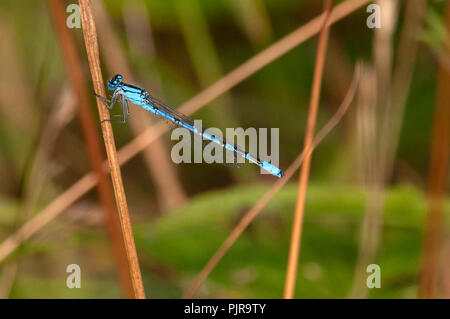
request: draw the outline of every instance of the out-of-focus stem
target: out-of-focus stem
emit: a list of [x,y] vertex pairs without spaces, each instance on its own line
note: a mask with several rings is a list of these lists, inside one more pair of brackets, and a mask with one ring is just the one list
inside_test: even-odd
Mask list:
[[264,2],[261,0],[230,0],[230,5],[239,24],[247,36],[254,46],[258,46],[267,43],[271,39],[273,31]]
[[[445,197],[445,191],[448,172],[449,147],[450,133],[449,127],[450,121],[450,70],[441,64],[439,68],[437,87],[437,96],[432,128],[428,183],[427,206],[427,214],[426,218],[424,238],[421,275],[419,289],[419,296],[422,298],[434,298],[440,296],[436,296],[436,283],[440,257],[440,252],[442,237],[443,213]],[[444,44],[444,53],[445,59],[450,58],[450,2],[447,2],[446,17],[446,26],[447,32]],[[448,271],[450,264],[446,264],[447,270]]]

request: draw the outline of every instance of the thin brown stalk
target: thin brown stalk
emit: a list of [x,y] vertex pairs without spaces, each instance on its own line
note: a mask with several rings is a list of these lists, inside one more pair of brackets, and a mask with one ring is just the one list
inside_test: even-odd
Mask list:
[[[186,195],[176,173],[174,165],[170,158],[168,149],[162,140],[155,140],[155,142],[149,145],[143,152],[145,162],[155,181],[160,205],[163,211],[168,210],[174,210],[186,201]],[[106,65],[111,72],[120,73],[126,77],[128,82],[137,83],[136,79],[127,60],[126,55],[121,45],[113,24],[108,15],[102,1],[95,1],[93,4],[94,13],[97,18],[97,24],[100,36],[99,39]],[[138,135],[153,124],[149,113],[140,108],[135,108],[132,115],[129,119],[134,134]]]
[[[180,107],[181,111],[189,115],[195,112],[226,91],[232,88],[268,64],[311,37],[320,31],[322,15],[313,19],[278,41],[229,73],[224,77],[186,102]],[[10,255],[21,243],[20,239],[27,240],[32,236],[95,186],[97,182],[94,174],[90,172],[85,175],[73,185],[57,197],[54,201],[49,204],[34,218],[26,223],[15,233],[10,236],[0,244],[0,262]],[[123,165],[146,148],[150,144],[168,130],[167,126],[162,122],[158,122],[120,149],[118,153],[119,164]],[[340,20],[369,2],[369,0],[348,0],[334,7],[329,20],[330,25]]]
[[106,225],[111,242],[111,246],[124,296],[131,299],[133,292],[127,258],[121,233],[114,206],[114,201],[111,190],[111,186],[107,176],[102,167],[104,159],[91,111],[91,107],[86,86],[84,82],[83,66],[77,48],[76,42],[66,24],[66,17],[63,5],[60,0],[49,0],[49,6],[55,27],[56,34],[59,41],[64,63],[70,83],[75,93],[79,112],[79,116],[86,146],[87,154],[92,168],[98,177],[97,189],[99,199],[104,211],[107,223]]
[[183,298],[192,298],[199,288],[226,253],[250,224],[260,213],[277,192],[289,181],[302,164],[307,156],[309,156],[312,152],[340,121],[349,108],[354,97],[359,84],[361,73],[361,65],[359,62],[355,69],[353,80],[344,99],[334,115],[324,126],[318,133],[310,147],[304,149],[301,153],[288,168],[285,172],[285,177],[277,181],[262,197],[241,219],[223,243],[211,258],[184,294]]
[[[284,292],[284,299],[290,299],[294,298],[296,278],[297,272],[302,230],[304,211],[311,161],[311,154],[305,158],[300,174],[298,192],[293,224],[289,253]],[[319,103],[323,72],[329,35],[329,27],[327,23],[331,12],[332,0],[324,0],[324,11],[323,26],[319,36],[318,46],[310,101],[309,112],[307,120],[307,125],[304,143],[304,148],[309,149],[311,144],[312,146]]]
[[[434,113],[432,130],[428,184],[427,207],[427,214],[425,226],[421,275],[419,289],[419,296],[422,298],[432,298],[436,297],[436,290],[437,274],[439,266],[442,235],[442,226],[444,222],[443,214],[445,197],[445,191],[448,172],[449,147],[450,133],[449,129],[450,115],[450,72],[444,65],[440,65],[438,76],[436,105]],[[450,2],[448,2],[446,12],[446,26],[447,32],[446,39],[444,43],[444,54],[448,59],[450,56]],[[449,264],[443,265],[448,268]]]
[[[97,97],[97,105],[102,125],[102,130],[114,191],[124,243],[128,261],[129,270],[133,291],[133,297],[139,299],[145,299],[145,294],[142,278],[135,246],[125,193],[120,170],[112,128],[109,119],[109,113],[106,107],[102,104],[101,100]],[[104,85],[100,66],[98,45],[97,34],[90,0],[79,0],[83,31],[88,59],[95,92],[101,96],[105,96]]]

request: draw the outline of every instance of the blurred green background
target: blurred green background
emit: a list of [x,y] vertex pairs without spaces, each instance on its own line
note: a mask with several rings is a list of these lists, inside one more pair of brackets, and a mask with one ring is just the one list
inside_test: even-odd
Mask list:
[[[2,0],[0,6],[0,180],[0,242],[6,238],[86,173],[91,170],[60,50],[46,1],[22,1]],[[137,83],[175,108],[268,46],[318,15],[322,9],[322,1],[274,0],[134,0],[126,1],[105,1],[105,11]],[[246,211],[254,205],[276,180],[272,176],[261,175],[255,166],[247,164],[237,169],[217,165],[197,164],[171,165],[183,199],[170,205],[164,202],[164,192],[171,194],[171,189],[162,190],[144,156],[140,155],[123,166],[122,171],[147,298],[179,298]],[[382,115],[370,116],[360,99],[356,100],[340,123],[313,153],[296,292],[297,298],[347,298],[352,288],[364,217],[372,190],[367,172],[377,159],[366,160],[365,156],[377,155],[377,145],[361,137],[368,120],[375,125],[375,134],[379,134]],[[417,298],[422,253],[433,114],[435,108],[437,72],[445,33],[445,1],[428,1],[421,34],[417,34],[418,48],[400,131],[390,138],[399,140],[390,172],[383,183],[384,195],[381,205],[382,230],[375,262],[381,266],[381,288],[368,290],[368,298]],[[91,191],[24,244],[0,265],[0,298],[122,298],[102,213],[95,191]],[[302,150],[317,43],[315,36],[274,61],[193,115],[207,127],[280,128],[280,167],[285,170]],[[226,298],[281,298],[283,291],[292,220],[297,194],[297,174],[269,203],[217,266],[197,293],[195,297]],[[321,128],[334,113],[344,97],[357,59],[373,66],[377,42],[373,31],[366,26],[367,13],[364,6],[331,27],[317,127]],[[397,51],[405,17],[406,1],[399,1],[391,43],[394,68],[399,62]],[[66,266],[74,263],[81,266],[82,289],[67,289]],[[117,147],[123,146],[137,135],[129,125],[113,124]],[[72,29],[83,62],[87,88],[93,92],[81,29]],[[45,130],[53,123],[50,145],[45,146],[45,160],[35,164]],[[450,202],[445,196],[443,242],[449,247],[448,233]],[[100,52],[105,80],[118,71],[107,67],[113,63],[102,55],[102,42]],[[172,144],[169,133],[162,140],[168,153]],[[18,263],[14,273],[5,272],[6,264]],[[443,283],[439,297],[450,296]],[[40,181],[37,193],[31,194],[35,180]],[[98,118],[92,94],[92,113]],[[64,102],[68,110],[58,112]],[[66,6],[74,1],[63,1]]]

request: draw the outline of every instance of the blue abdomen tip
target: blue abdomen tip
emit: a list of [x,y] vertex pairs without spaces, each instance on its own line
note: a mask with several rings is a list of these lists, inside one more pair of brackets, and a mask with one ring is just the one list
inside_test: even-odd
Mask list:
[[273,175],[278,177],[281,178],[284,176],[283,172],[278,168],[271,164],[267,162],[263,162],[262,165],[263,169],[264,169]]

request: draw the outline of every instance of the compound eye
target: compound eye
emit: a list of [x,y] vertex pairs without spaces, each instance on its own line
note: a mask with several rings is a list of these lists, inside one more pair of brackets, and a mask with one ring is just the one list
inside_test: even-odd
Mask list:
[[112,80],[112,82],[116,85],[117,85],[122,82],[122,76],[119,74],[118,74],[114,76]]
[[108,88],[111,90],[115,90],[118,85],[122,82],[122,76],[120,74],[116,74],[109,80],[108,84]]
[[109,82],[117,84],[121,82],[122,80],[122,76],[119,74],[114,75],[112,78],[111,78]]

